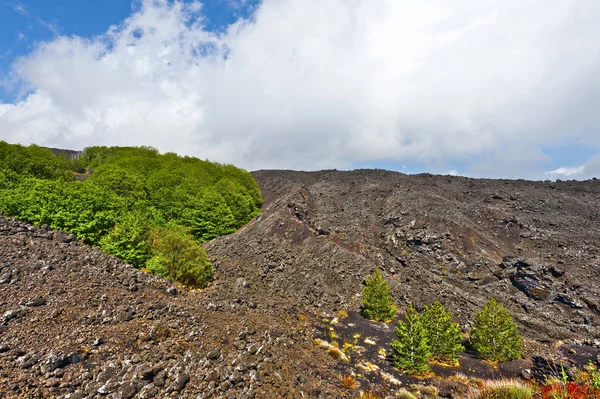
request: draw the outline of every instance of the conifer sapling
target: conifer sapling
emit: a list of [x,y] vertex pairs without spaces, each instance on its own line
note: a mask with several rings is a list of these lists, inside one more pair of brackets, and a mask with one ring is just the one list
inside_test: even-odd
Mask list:
[[452,321],[452,314],[446,310],[441,303],[436,302],[426,307],[422,315],[423,324],[426,330],[428,342],[431,351],[430,358],[440,361],[456,363],[458,356],[458,352],[465,350],[461,342],[460,328],[458,324]]
[[396,366],[402,369],[408,374],[423,374],[429,371],[428,360],[430,352],[430,348],[427,341],[427,332],[423,325],[422,318],[413,307],[410,303],[405,317],[406,321],[399,321],[396,330],[397,340],[392,340],[391,347],[392,360]]
[[474,324],[474,329],[471,335],[471,343],[479,355],[485,359],[497,361],[503,361],[518,358],[523,353],[523,346],[521,338],[517,330],[517,323],[513,321],[512,317],[509,311],[493,299],[490,299],[484,308],[476,313]]
[[365,286],[363,290],[363,304],[364,308],[363,312],[364,316],[371,320],[378,321],[384,321],[392,319],[396,313],[396,309],[393,303],[390,292],[390,288],[378,268],[376,268],[370,277],[367,277]]

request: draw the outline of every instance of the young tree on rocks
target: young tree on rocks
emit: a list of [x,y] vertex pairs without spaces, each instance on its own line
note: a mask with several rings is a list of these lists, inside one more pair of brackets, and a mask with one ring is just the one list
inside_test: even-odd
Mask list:
[[431,351],[430,358],[440,361],[455,363],[457,359],[458,352],[463,351],[464,347],[461,343],[460,328],[458,324],[452,321],[452,314],[446,310],[441,303],[436,302],[426,307],[422,315],[423,324],[426,330],[427,339]]
[[364,316],[371,320],[378,321],[384,321],[392,319],[396,313],[396,309],[392,301],[390,292],[390,288],[378,268],[376,268],[370,277],[367,277],[365,286],[363,290],[363,304],[364,308],[363,312]]
[[482,358],[495,361],[503,361],[518,358],[523,352],[523,346],[521,338],[517,330],[517,323],[513,321],[511,314],[501,304],[497,303],[494,299],[490,299],[484,308],[476,313],[474,324],[474,329],[471,334],[471,344],[476,351]]
[[427,341],[427,332],[423,324],[422,318],[413,307],[411,303],[405,316],[406,321],[399,321],[396,330],[397,340],[393,340],[391,344],[392,359],[395,365],[403,370],[408,374],[423,374],[429,371],[428,360],[430,352],[430,348]]

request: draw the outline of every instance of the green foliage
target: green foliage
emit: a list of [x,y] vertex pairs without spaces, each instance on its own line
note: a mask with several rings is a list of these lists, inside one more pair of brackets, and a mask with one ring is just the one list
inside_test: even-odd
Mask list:
[[422,318],[413,307],[410,303],[405,317],[406,321],[399,321],[396,330],[397,340],[392,340],[391,347],[392,360],[396,366],[402,369],[408,374],[423,374],[429,371],[428,360],[430,352],[430,348],[427,341],[427,333]]
[[474,329],[471,334],[471,343],[473,347],[482,358],[495,361],[503,361],[518,358],[523,353],[523,344],[517,330],[517,323],[513,321],[510,312],[493,299],[490,299],[484,308],[477,312],[474,323]]
[[461,343],[460,328],[458,324],[452,321],[452,314],[447,311],[441,303],[436,302],[429,306],[426,306],[422,316],[423,324],[427,333],[427,338],[431,351],[430,358],[440,361],[448,362],[457,362],[457,353],[465,349]]
[[390,288],[378,268],[376,268],[371,276],[367,277],[365,286],[363,290],[363,312],[364,316],[371,320],[378,321],[384,321],[392,319],[396,313],[396,309],[393,303],[390,292]]
[[110,191],[121,197],[129,199],[132,203],[140,200],[144,200],[148,198],[148,189],[144,177],[140,176],[135,170],[130,170],[117,166],[109,164],[105,164],[95,170],[91,177],[86,182],[86,184],[91,184],[105,190]]
[[152,272],[161,276],[175,280],[192,287],[203,288],[208,282],[213,270],[211,265],[203,248],[195,243],[191,236],[175,226],[170,226],[170,228],[163,228],[153,229],[149,234],[150,239],[149,242],[152,249],[153,256],[147,264],[148,269]]
[[[262,199],[258,185],[249,173],[230,165],[223,165],[190,157],[181,157],[171,153],[161,155],[156,149],[149,147],[87,147],[79,159],[67,160],[42,147],[13,145],[0,141],[0,212],[32,223],[66,231],[89,243],[138,267],[145,267],[159,274],[193,286],[204,287],[212,270],[203,249],[197,243],[233,232],[259,214]],[[94,171],[85,181],[75,180],[75,172]],[[159,239],[158,232],[165,236]]]
[[34,145],[26,147],[19,145],[12,145],[0,140],[0,171],[19,178],[34,177],[44,179],[67,179],[70,177],[69,170],[69,164],[64,158],[55,156],[50,150]]
[[153,216],[147,212],[135,211],[123,215],[115,226],[111,230],[109,234],[105,235],[101,238],[99,243],[104,252],[114,255],[137,267],[143,267],[151,257],[151,249],[149,243],[149,233],[151,228],[155,225]]

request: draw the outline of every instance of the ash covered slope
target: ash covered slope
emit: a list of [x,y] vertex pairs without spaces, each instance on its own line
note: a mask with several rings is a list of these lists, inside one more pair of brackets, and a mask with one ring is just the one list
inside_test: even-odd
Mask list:
[[0,216],[0,398],[102,398],[200,397],[227,398],[332,397],[340,390],[331,382],[340,378],[331,371],[334,360],[319,350],[313,349],[311,330],[307,322],[299,321],[299,314],[291,311],[285,299],[273,297],[255,303],[222,288],[229,286],[227,275],[214,286],[202,291],[176,290],[166,281],[142,272],[94,248],[87,247],[64,233],[35,227]]
[[359,170],[350,172],[328,171],[313,172],[259,171],[254,173],[264,195],[263,213],[259,218],[232,236],[222,237],[207,245],[208,252],[217,262],[219,275],[238,275],[252,282],[247,294],[256,298],[267,297],[275,293],[295,300],[298,305],[329,311],[346,307],[358,309],[363,280],[376,265],[383,270],[391,284],[396,303],[401,306],[411,301],[418,305],[440,300],[464,323],[492,296],[508,307],[520,323],[524,334],[534,339],[591,338],[600,335],[600,182],[593,180],[581,182],[541,182],[475,179],[448,176],[410,175],[378,170]]

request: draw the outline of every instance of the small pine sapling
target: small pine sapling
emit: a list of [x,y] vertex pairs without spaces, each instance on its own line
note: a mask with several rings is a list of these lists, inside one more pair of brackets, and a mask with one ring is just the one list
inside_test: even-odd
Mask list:
[[390,292],[390,288],[382,274],[377,267],[369,278],[367,277],[365,286],[363,290],[363,304],[364,308],[363,313],[366,318],[376,321],[384,321],[392,319],[396,313],[396,309],[393,303]]
[[522,340],[517,330],[517,323],[513,321],[512,317],[509,311],[493,299],[490,299],[484,308],[477,312],[475,317],[474,328],[471,334],[471,343],[473,347],[480,356],[485,359],[495,361],[501,361],[519,358],[523,352],[523,345]]
[[436,302],[426,307],[422,315],[423,324],[426,330],[427,338],[431,351],[430,358],[438,361],[456,363],[458,358],[457,353],[465,349],[461,343],[460,328],[458,324],[452,321],[452,314],[446,310],[441,303]]
[[421,316],[417,312],[411,303],[405,316],[406,321],[399,321],[396,330],[397,340],[392,340],[391,347],[392,360],[397,367],[404,370],[408,374],[423,374],[429,371],[428,360],[430,352],[430,348],[427,341],[427,333],[423,325]]

